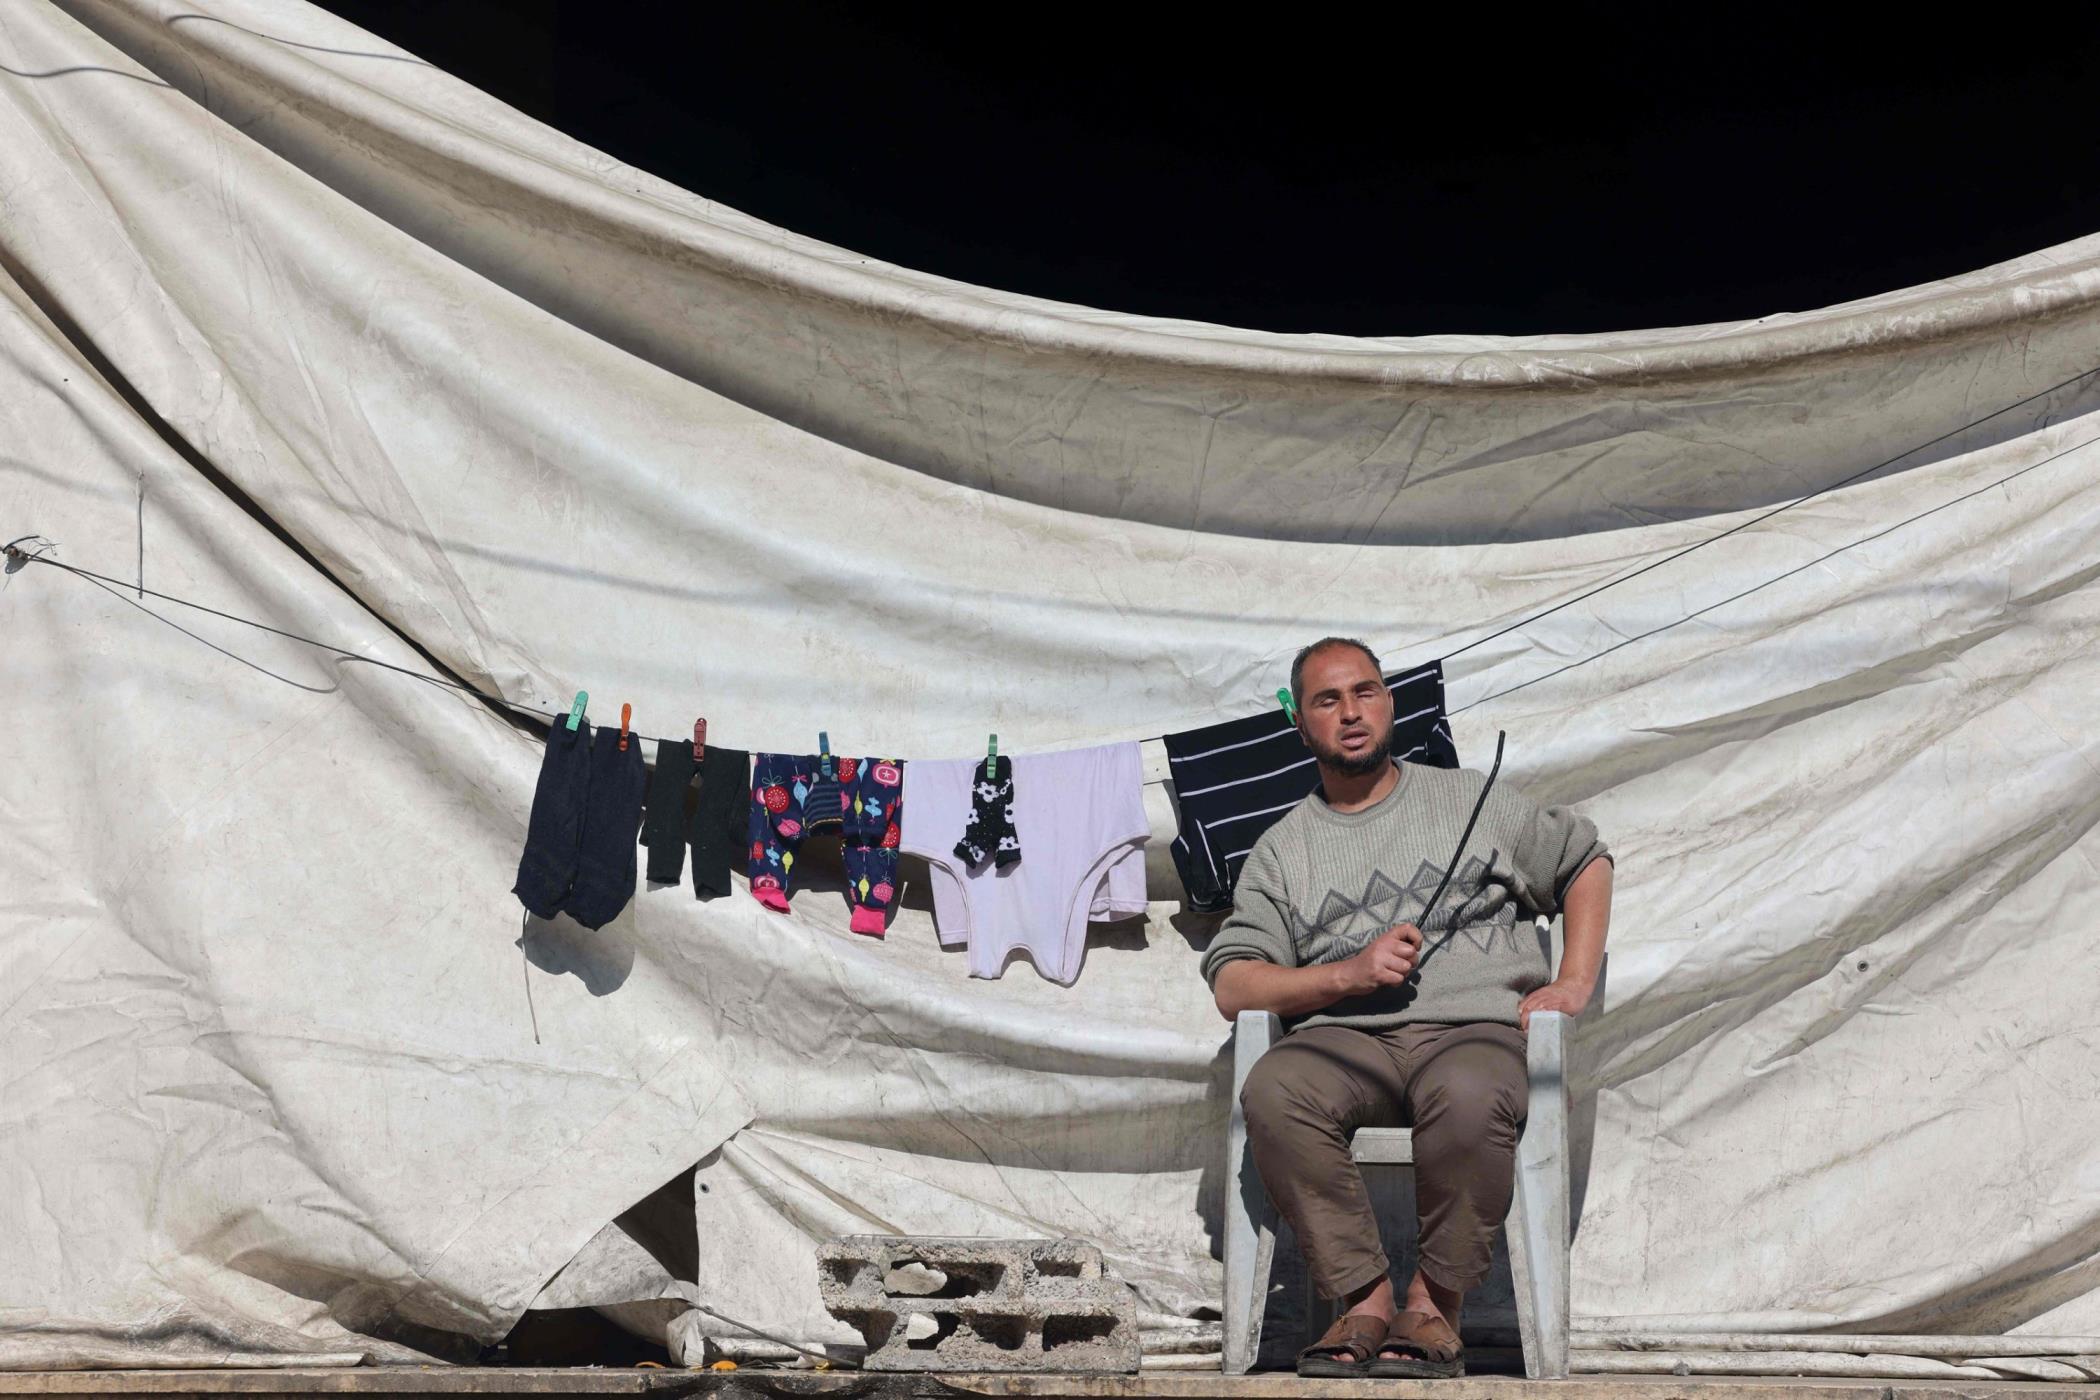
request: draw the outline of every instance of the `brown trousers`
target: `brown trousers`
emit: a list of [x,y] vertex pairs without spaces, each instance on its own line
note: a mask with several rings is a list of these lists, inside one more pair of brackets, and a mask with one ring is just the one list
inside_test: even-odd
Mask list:
[[1529,1104],[1525,1036],[1519,1028],[1495,1022],[1456,1025],[1408,1024],[1377,1032],[1322,1025],[1289,1034],[1257,1061],[1240,1096],[1252,1150],[1263,1184],[1300,1241],[1316,1287],[1328,1298],[1340,1298],[1384,1277],[1390,1269],[1360,1170],[1350,1157],[1348,1139],[1358,1127],[1413,1127],[1420,1268],[1434,1283],[1455,1290],[1469,1289],[1487,1274],[1494,1238],[1511,1205],[1517,1135]]

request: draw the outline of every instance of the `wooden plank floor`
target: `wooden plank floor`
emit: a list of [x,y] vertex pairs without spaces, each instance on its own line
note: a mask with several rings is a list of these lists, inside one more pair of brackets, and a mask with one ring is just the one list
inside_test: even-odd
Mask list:
[[270,1400],[334,1397],[658,1397],[662,1400],[1068,1400],[2012,1400],[2017,1393],[2053,1393],[2068,1400],[2091,1389],[2043,1382],[1633,1376],[1590,1375],[1552,1383],[1489,1375],[1437,1382],[1303,1380],[1282,1372],[1228,1378],[1213,1372],[1157,1372],[1138,1375],[974,1374],[915,1375],[747,1369],[730,1372],[580,1368],[361,1367],[218,1370],[0,1372],[0,1397],[266,1397]]

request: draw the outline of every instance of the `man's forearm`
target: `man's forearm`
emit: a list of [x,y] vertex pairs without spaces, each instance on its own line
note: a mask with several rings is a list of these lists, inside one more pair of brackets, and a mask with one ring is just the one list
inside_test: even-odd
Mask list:
[[1557,979],[1592,987],[1601,969],[1609,921],[1613,881],[1613,864],[1608,858],[1598,858],[1585,867],[1568,888],[1562,902],[1564,947]]
[[1225,1019],[1234,1020],[1241,1011],[1267,1011],[1287,1016],[1317,1011],[1339,1000],[1343,993],[1338,965],[1328,964],[1292,968],[1254,959],[1243,959],[1227,963],[1218,973],[1214,987],[1215,1003]]

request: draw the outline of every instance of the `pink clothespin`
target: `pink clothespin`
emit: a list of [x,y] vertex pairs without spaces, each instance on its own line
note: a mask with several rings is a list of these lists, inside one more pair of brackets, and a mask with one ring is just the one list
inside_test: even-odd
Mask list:
[[704,762],[707,722],[703,717],[695,720],[693,728],[693,752],[695,763]]

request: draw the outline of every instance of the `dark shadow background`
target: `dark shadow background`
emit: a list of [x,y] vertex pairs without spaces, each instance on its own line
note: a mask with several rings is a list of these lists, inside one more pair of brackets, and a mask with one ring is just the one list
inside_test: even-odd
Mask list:
[[1958,11],[1930,27],[1918,8],[1847,20],[1824,10],[1597,7],[1542,16],[1509,7],[1403,8],[1363,15],[1338,8],[913,9],[785,0],[750,7],[634,0],[322,0],[322,4],[583,141],[696,192],[809,236],[949,278],[1099,307],[1264,328],[1378,335],[1612,330],[1744,318],[1827,305],[1985,266],[2100,229],[2100,173],[2090,95],[2100,90],[2100,11]]

